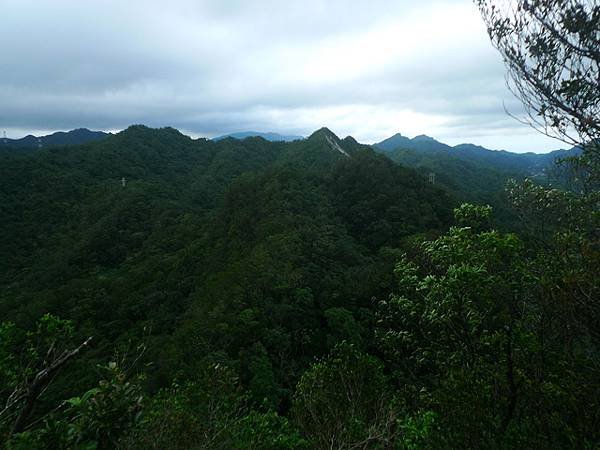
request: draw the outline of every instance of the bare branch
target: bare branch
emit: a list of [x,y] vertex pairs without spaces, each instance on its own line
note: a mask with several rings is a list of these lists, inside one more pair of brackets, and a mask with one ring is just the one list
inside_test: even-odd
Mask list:
[[[46,367],[38,372],[23,394],[15,396],[20,400],[25,401],[9,435],[9,437],[24,430],[27,421],[33,410],[35,403],[41,394],[51,382],[60,369],[70,360],[77,356],[84,348],[88,346],[93,337],[90,337],[78,347],[70,351],[65,351],[56,359]],[[11,403],[12,407],[16,401]]]

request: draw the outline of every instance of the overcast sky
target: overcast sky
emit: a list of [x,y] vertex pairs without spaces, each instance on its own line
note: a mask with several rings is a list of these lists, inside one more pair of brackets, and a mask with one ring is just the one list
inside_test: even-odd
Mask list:
[[365,143],[377,142],[398,132],[410,137],[424,133],[451,144],[471,142],[491,148],[518,151],[547,151],[561,147],[561,143],[544,137],[506,115],[503,106],[518,114],[520,104],[506,89],[501,58],[491,46],[476,7],[468,0],[301,0],[0,0],[0,127],[11,138],[81,127],[117,131],[137,122],[152,126],[173,126],[190,135],[211,137],[235,131],[254,130],[306,135],[325,125],[341,136],[351,135]]

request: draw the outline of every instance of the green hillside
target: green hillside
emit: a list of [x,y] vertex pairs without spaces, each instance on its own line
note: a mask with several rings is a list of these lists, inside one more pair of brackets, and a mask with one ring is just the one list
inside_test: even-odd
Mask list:
[[[594,381],[597,325],[582,296],[596,296],[597,248],[593,236],[595,216],[586,215],[590,204],[555,189],[553,203],[572,213],[564,216],[552,211],[517,235],[498,233],[489,207],[458,204],[464,197],[483,204],[502,199],[505,173],[452,157],[420,159],[413,153],[392,152],[420,170],[405,167],[349,137],[341,139],[325,128],[294,142],[271,142],[259,137],[220,140],[192,139],[171,128],[153,129],[137,125],[99,142],[26,153],[4,152],[0,157],[0,312],[4,320],[0,330],[0,395],[6,406],[0,436],[12,433],[11,448],[350,448],[375,435],[364,448],[424,448],[487,447],[501,439],[509,446],[538,447],[597,434],[597,416],[577,416],[578,404],[596,405],[598,392]],[[92,341],[46,387],[16,434],[5,426],[19,422],[13,395],[46,364],[91,337]],[[544,191],[514,186],[509,193],[515,216],[540,215],[547,202]],[[564,315],[567,300],[576,299],[570,315]],[[435,185],[428,178],[430,169],[437,173]]]

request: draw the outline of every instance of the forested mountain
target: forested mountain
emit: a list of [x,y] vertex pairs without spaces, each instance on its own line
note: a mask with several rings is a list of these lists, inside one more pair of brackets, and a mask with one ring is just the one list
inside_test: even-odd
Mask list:
[[437,183],[462,201],[493,205],[496,215],[503,228],[514,229],[517,219],[513,212],[505,195],[504,188],[511,179],[521,180],[527,178],[533,179],[542,184],[564,184],[564,174],[556,162],[580,154],[580,149],[558,150],[544,154],[528,153],[516,153],[490,150],[483,147],[470,144],[463,144],[452,147],[425,135],[418,136],[412,139],[397,134],[372,146],[399,164],[417,169],[425,176],[433,174]]
[[50,148],[64,146],[85,144],[91,142],[96,142],[104,139],[111,134],[98,131],[91,131],[85,128],[81,128],[65,132],[57,132],[49,135],[36,137],[37,136],[29,135],[20,139],[10,139],[6,138],[0,139],[0,151],[4,149],[31,149]]
[[[212,140],[193,140],[172,129],[152,129],[135,125],[100,142],[26,154],[8,153],[0,156],[0,204],[3,219],[0,224],[0,312],[4,318],[30,328],[42,314],[51,313],[79,324],[81,335],[94,335],[96,343],[78,367],[79,377],[56,383],[56,392],[76,392],[96,375],[91,362],[106,358],[132,340],[147,340],[149,360],[154,361],[147,380],[152,389],[169,384],[176,373],[191,375],[206,361],[226,359],[238,365],[243,382],[259,404],[265,394],[274,408],[284,408],[299,377],[315,357],[322,355],[345,335],[331,321],[370,323],[371,300],[391,286],[396,253],[417,232],[436,236],[449,226],[454,199],[412,170],[401,167],[350,138],[341,140],[325,128],[303,141],[273,143],[260,138]],[[254,377],[270,376],[270,384],[252,389]],[[253,361],[262,361],[259,370]]]
[[411,139],[398,134],[373,145],[373,147],[387,154],[393,159],[400,161],[405,160],[415,164],[415,160],[421,159],[427,161],[437,157],[452,157],[464,161],[472,162],[491,169],[523,174],[529,176],[542,176],[544,171],[551,168],[557,159],[574,156],[580,153],[577,149],[565,150],[558,150],[547,153],[515,153],[502,150],[498,151],[487,149],[481,146],[470,144],[462,144],[454,146],[450,146],[425,135],[421,135]]
[[278,133],[268,132],[263,132],[247,131],[245,132],[237,132],[213,138],[216,141],[228,138],[240,139],[244,139],[248,137],[260,137],[268,141],[276,142],[280,141],[291,142],[291,141],[304,139],[304,136],[292,135],[283,135]]
[[[193,140],[173,128],[152,129],[138,124],[96,143],[30,152],[3,152],[0,158],[0,311],[5,322],[0,328],[0,374],[6,381],[0,388],[9,430],[14,448],[78,448],[85,445],[103,448],[350,448],[369,438],[368,448],[454,447],[471,441],[483,446],[503,437],[507,443],[541,445],[571,435],[594,435],[595,418],[576,415],[578,403],[594,404],[594,387],[585,352],[597,352],[588,335],[595,325],[566,319],[560,304],[543,304],[544,294],[561,282],[565,289],[551,295],[564,295],[577,285],[586,296],[597,293],[590,261],[569,252],[568,277],[561,259],[540,279],[539,271],[552,253],[538,254],[522,242],[536,242],[552,230],[575,222],[583,246],[588,240],[584,203],[571,209],[571,216],[545,217],[542,230],[524,231],[524,239],[492,230],[491,209],[458,203],[464,184],[451,176],[432,184],[425,173],[400,165],[350,137],[340,139],[325,127],[295,142],[270,142],[260,137]],[[72,353],[78,344],[77,358],[55,378],[22,421],[11,402],[23,383],[48,364]],[[438,158],[436,164],[502,191],[504,180],[497,170],[470,172],[465,160]],[[564,395],[576,385],[579,390],[571,405],[562,404],[552,392]],[[557,363],[562,356],[568,350],[574,358],[568,367]],[[525,209],[547,199],[521,199]],[[562,348],[565,331],[579,336]],[[540,433],[549,421],[559,425],[549,434]],[[521,193],[515,188],[510,195],[518,203]],[[456,182],[456,194],[444,189]],[[557,191],[557,202],[569,199]],[[578,303],[577,315],[587,308]]]
[[[56,301],[63,313],[70,298],[80,305],[76,291],[67,295],[56,291],[67,289],[75,280],[90,277],[111,283],[134,271],[135,265],[151,266],[152,254],[164,261],[199,244],[195,258],[206,257],[204,262],[162,267],[170,273],[177,266],[198,276],[202,270],[216,271],[218,261],[239,263],[239,254],[227,257],[229,248],[243,253],[272,240],[276,232],[288,237],[297,232],[310,234],[297,242],[311,242],[310,233],[329,230],[326,235],[360,255],[374,254],[384,245],[395,247],[401,245],[402,239],[416,232],[440,232],[449,225],[452,200],[443,191],[432,186],[416,172],[402,168],[351,139],[340,140],[327,129],[320,130],[306,140],[289,144],[268,142],[260,138],[221,141],[193,140],[172,129],[156,130],[136,125],[99,143],[28,154],[2,155],[0,186],[3,221],[0,225],[2,281],[12,291],[0,304],[6,312],[14,305],[36,315],[33,305],[39,302],[41,310]],[[354,258],[329,256],[345,265]],[[315,256],[307,248],[295,255]],[[280,249],[282,257],[290,254]]]

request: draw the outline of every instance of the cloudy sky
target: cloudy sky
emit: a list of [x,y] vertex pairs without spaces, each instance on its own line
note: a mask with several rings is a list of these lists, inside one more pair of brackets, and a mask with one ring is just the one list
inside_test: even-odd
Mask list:
[[138,122],[151,126],[173,126],[192,136],[213,136],[236,131],[253,130],[305,135],[325,125],[341,136],[352,135],[362,142],[373,143],[399,132],[408,137],[425,133],[450,144],[471,142],[497,149],[542,152],[561,147],[561,143],[546,138],[507,116],[503,108],[518,114],[519,102],[506,90],[503,65],[497,52],[491,47],[478,12],[470,0],[169,0],[0,0],[0,128],[11,137],[84,127],[116,131]]

